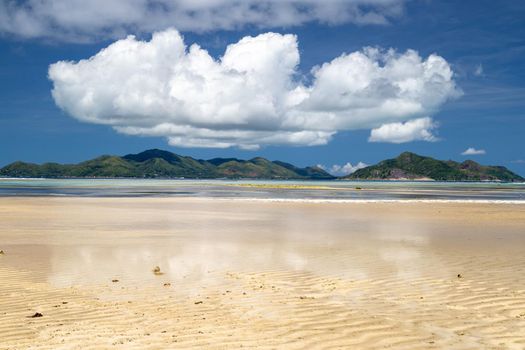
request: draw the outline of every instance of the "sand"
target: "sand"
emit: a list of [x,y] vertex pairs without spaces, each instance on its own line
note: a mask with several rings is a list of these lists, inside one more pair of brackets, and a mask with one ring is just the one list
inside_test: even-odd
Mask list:
[[[293,349],[316,348],[366,349],[525,349],[525,204],[389,203],[281,203],[211,199],[155,198],[0,198],[0,261],[0,349],[134,349],[197,348],[228,349],[234,348]],[[40,312],[42,317],[29,317]]]

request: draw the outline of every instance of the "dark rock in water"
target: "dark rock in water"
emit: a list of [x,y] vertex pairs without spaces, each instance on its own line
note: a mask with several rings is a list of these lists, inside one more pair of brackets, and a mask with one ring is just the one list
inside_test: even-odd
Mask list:
[[38,312],[37,311],[34,315],[30,316],[30,318],[34,318],[43,317],[43,314]]

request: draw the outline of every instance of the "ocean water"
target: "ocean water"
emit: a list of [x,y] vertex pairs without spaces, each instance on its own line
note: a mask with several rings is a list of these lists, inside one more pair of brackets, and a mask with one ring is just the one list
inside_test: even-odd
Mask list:
[[378,181],[304,181],[220,180],[174,180],[140,179],[16,179],[0,178],[0,196],[63,196],[86,197],[178,197],[231,198],[269,200],[281,200],[300,201],[304,200],[327,201],[394,201],[398,200],[419,201],[494,201],[525,203],[525,183],[458,182]]

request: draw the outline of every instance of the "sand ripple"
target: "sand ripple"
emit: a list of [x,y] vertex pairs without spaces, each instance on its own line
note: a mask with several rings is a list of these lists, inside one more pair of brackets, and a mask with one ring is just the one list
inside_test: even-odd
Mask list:
[[[174,345],[178,348],[206,347],[220,349],[237,347],[302,349],[363,348],[373,349],[386,347],[399,349],[438,348],[472,349],[489,348],[523,349],[525,345],[525,321],[525,289],[508,280],[510,276],[494,273],[492,277],[479,280],[474,277],[442,279],[424,278],[402,281],[396,279],[350,280],[323,277],[305,273],[286,271],[267,271],[263,273],[224,273],[221,288],[204,286],[196,293],[187,294],[183,286],[163,286],[135,287],[110,284],[88,288],[53,288],[43,283],[28,283],[24,272],[0,268],[0,278],[4,283],[0,290],[0,332],[2,349],[40,348],[97,349],[115,346],[123,348],[166,348]],[[27,318],[37,310],[45,316],[39,318]],[[515,264],[523,265],[523,259]]]

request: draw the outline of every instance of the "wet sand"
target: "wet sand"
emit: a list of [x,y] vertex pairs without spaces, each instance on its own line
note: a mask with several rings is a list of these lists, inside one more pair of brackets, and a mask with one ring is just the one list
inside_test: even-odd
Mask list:
[[[302,349],[307,348],[482,349],[525,349],[525,204],[424,203],[300,203],[170,198],[0,198],[0,261],[0,349],[78,349],[123,348],[127,349],[202,348],[225,349],[235,348]],[[161,273],[152,272],[157,265]],[[31,318],[37,312],[43,316]]]

